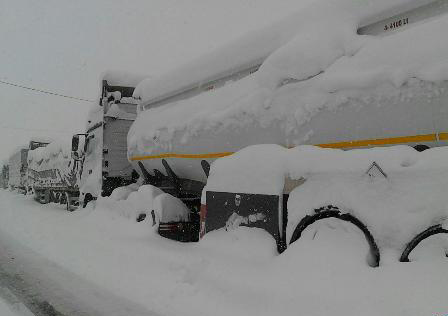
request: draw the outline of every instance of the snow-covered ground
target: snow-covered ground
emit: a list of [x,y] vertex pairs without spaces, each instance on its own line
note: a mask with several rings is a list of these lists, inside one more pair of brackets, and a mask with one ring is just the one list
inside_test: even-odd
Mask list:
[[15,298],[13,294],[2,288],[0,288],[0,293],[5,294],[2,292],[6,292],[9,296],[13,298],[15,302],[10,302],[0,296],[0,315],[3,316],[33,316],[33,314],[21,303]]
[[16,312],[17,311],[13,311],[13,308],[2,299],[0,297],[0,315],[5,316],[19,316],[21,315]]
[[380,268],[370,268],[365,262],[367,247],[363,238],[358,231],[350,226],[329,220],[315,225],[307,231],[306,235],[280,256],[276,254],[275,241],[264,230],[241,228],[227,232],[222,230],[209,233],[200,243],[184,244],[164,239],[156,234],[148,219],[137,224],[134,215],[143,210],[138,202],[148,198],[147,190],[129,190],[110,198],[101,198],[94,209],[91,204],[87,209],[69,213],[57,204],[39,205],[32,198],[6,191],[0,191],[0,232],[23,244],[72,273],[116,295],[136,303],[159,315],[407,315],[443,315],[448,313],[448,262],[439,249],[431,243],[414,252],[412,263],[399,263],[394,256],[384,254]]

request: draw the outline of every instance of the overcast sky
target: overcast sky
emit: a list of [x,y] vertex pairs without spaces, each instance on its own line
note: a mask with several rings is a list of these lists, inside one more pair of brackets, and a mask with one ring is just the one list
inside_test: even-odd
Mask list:
[[[236,37],[286,16],[299,6],[300,0],[133,0],[126,1],[108,0],[0,0],[0,80],[11,82],[72,96],[94,100],[98,94],[98,82],[100,73],[106,69],[124,70],[145,74],[154,77],[211,50]],[[0,161],[7,158],[16,146],[25,145],[32,136],[67,137],[74,133],[83,131],[89,103],[41,94],[0,84]]]

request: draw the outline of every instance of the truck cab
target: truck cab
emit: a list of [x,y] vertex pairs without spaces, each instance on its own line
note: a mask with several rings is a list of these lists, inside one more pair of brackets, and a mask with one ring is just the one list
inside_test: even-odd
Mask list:
[[135,78],[134,83],[129,81],[122,85],[115,78],[110,80],[105,77],[102,82],[101,96],[98,103],[90,111],[85,134],[74,135],[72,141],[72,156],[82,164],[78,178],[80,193],[80,205],[84,207],[91,201],[96,199],[100,196],[109,196],[115,188],[136,182],[137,176],[127,158],[127,134],[129,129],[136,117],[137,109],[137,100],[132,97],[135,85],[141,80]]

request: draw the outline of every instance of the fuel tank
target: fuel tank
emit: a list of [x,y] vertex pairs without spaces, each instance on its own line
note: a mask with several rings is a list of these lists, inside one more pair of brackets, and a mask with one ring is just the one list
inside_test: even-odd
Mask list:
[[[194,132],[187,126],[174,131],[171,127],[151,128],[158,120],[166,119],[166,113],[158,109],[149,109],[139,114],[128,135],[128,158],[134,169],[141,173],[139,162],[153,175],[154,169],[167,174],[161,160],[165,159],[179,178],[206,182],[206,175],[201,165],[201,159],[211,163],[217,158],[227,156],[249,145],[262,144],[278,144],[289,148],[299,145],[315,145],[327,148],[347,149],[397,145],[422,145],[430,147],[448,145],[448,81],[434,83],[414,79],[387,94],[371,92],[341,101],[335,106],[325,105],[316,110],[305,112],[306,108],[295,107],[292,96],[300,98],[300,94],[293,92],[299,88],[293,84],[282,88],[271,103],[272,108],[283,108],[274,115],[270,115],[269,110],[257,117],[250,117],[241,112],[241,117],[223,118],[222,124],[207,125],[203,128],[195,128]],[[299,113],[303,118],[297,120]]]

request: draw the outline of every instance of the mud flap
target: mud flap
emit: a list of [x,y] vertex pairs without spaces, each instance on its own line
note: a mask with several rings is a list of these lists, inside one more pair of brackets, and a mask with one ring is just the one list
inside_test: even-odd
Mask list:
[[264,229],[273,236],[276,241],[279,252],[282,252],[284,247],[280,237],[279,222],[279,207],[280,199],[278,195],[253,194],[221,192],[207,191],[206,196],[206,207],[205,232],[209,232],[215,230],[225,227],[227,229],[232,229],[238,226],[255,227]]

